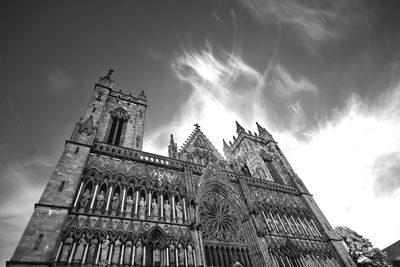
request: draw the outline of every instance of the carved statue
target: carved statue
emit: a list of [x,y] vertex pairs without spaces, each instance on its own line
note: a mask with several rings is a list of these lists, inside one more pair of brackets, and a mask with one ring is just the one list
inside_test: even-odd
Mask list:
[[157,219],[158,217],[158,213],[159,213],[158,209],[158,205],[155,198],[154,198],[152,203],[153,217],[153,218]]
[[142,196],[139,202],[139,218],[141,219],[145,219],[145,208],[146,204],[143,197]]
[[185,266],[185,251],[181,243],[180,245],[179,243],[178,248],[178,255],[179,261],[178,259],[179,265],[180,266]]
[[133,245],[131,240],[128,240],[126,243],[125,247],[124,256],[124,264],[126,265],[130,265],[131,255],[132,249],[132,245]]
[[101,261],[103,261],[106,265],[107,263],[107,258],[110,245],[109,235],[107,235],[105,239],[103,241],[101,247]]
[[126,217],[131,217],[132,208],[133,204],[133,201],[131,197],[132,196],[128,196],[127,200],[126,201]]
[[115,264],[119,264],[119,260],[120,256],[122,242],[120,241],[120,237],[118,236],[114,243],[114,252],[112,258],[112,263]]
[[87,243],[86,240],[86,236],[84,232],[78,242],[78,243],[75,254],[74,258],[74,262],[81,262],[83,255],[85,247]]
[[88,251],[87,259],[86,261],[88,264],[95,263],[96,250],[98,242],[97,235],[94,235],[96,236],[91,239]]
[[140,237],[137,243],[136,243],[135,260],[135,264],[141,266],[142,263],[143,251],[141,239]]
[[172,239],[170,242],[169,249],[169,253],[170,261],[169,259],[170,265],[171,267],[171,265],[174,266],[175,264],[175,244],[174,246]]
[[169,204],[168,198],[166,201],[165,199],[164,210],[165,218],[168,222],[170,220],[171,210],[171,206]]
[[60,258],[60,262],[67,262],[68,260],[68,256],[72,247],[73,241],[74,243],[73,236],[73,232],[70,232],[68,237],[65,240],[63,246],[63,250]]
[[190,243],[188,243],[187,248],[188,265],[190,267],[194,266],[193,253],[193,248]]
[[182,210],[182,206],[181,206],[179,201],[178,200],[176,207],[176,214],[178,223],[182,223],[182,215],[183,217]]
[[89,202],[90,198],[90,190],[88,189],[86,189],[82,196],[82,198],[80,204],[80,211],[85,211],[86,208]]
[[113,199],[112,206],[112,214],[116,214],[119,206],[120,200],[118,192],[117,191],[114,195],[112,201]]
[[101,212],[102,208],[103,210],[105,197],[104,195],[104,192],[103,189],[97,197],[96,210],[97,212]]

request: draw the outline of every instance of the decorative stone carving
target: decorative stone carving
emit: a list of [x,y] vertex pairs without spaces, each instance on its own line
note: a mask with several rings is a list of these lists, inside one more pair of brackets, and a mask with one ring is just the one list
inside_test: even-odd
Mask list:
[[171,207],[169,203],[168,199],[165,200],[164,209],[165,219],[166,221],[170,221],[171,209]]
[[125,216],[127,217],[131,217],[132,210],[133,204],[134,203],[131,196],[128,196],[126,202],[126,208],[125,210],[126,214]]
[[86,263],[91,264],[95,263],[96,251],[97,247],[99,240],[98,242],[97,233],[91,240],[89,245],[88,252],[87,256]]
[[72,249],[72,245],[74,241],[73,238],[73,232],[70,232],[68,237],[66,238],[64,242],[63,247],[62,253],[60,258],[60,262],[66,262],[68,261],[68,257],[71,249]]
[[87,242],[86,241],[86,235],[83,233],[79,241],[78,240],[78,245],[77,245],[74,257],[74,262],[81,262],[83,256],[84,250],[86,246]]
[[79,211],[81,212],[85,212],[85,211],[90,199],[90,196],[91,194],[89,189],[86,189],[82,196],[81,202],[80,203],[80,207]]
[[152,207],[151,205],[152,209],[153,217],[154,219],[158,219],[158,215],[159,213],[158,209],[158,205],[155,198],[154,198],[152,203]]
[[112,263],[115,264],[119,264],[120,255],[121,251],[121,247],[122,243],[120,240],[120,237],[118,236],[114,243],[114,250],[112,258]]
[[105,198],[104,192],[103,189],[97,197],[96,209],[96,213],[101,213],[102,210],[104,206]]
[[118,192],[116,192],[113,197],[112,202],[112,211],[111,213],[112,215],[116,215],[119,206],[120,200]]
[[144,199],[145,198],[141,197],[139,203],[139,218],[141,219],[145,219],[145,208],[146,204]]
[[101,256],[100,261],[101,261],[103,265],[107,265],[108,251],[109,253],[110,244],[109,235],[106,235],[106,237],[103,241],[101,247]]
[[136,242],[135,259],[135,264],[141,266],[142,262],[143,252],[142,244],[142,240],[140,237],[137,243]]

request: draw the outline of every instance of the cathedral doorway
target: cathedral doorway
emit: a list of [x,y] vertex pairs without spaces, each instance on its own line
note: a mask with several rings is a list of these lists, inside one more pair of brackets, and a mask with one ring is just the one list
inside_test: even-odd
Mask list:
[[147,242],[146,263],[146,267],[159,267],[161,266],[162,254],[163,249],[166,247],[166,236],[163,230],[158,227],[155,227],[149,232]]

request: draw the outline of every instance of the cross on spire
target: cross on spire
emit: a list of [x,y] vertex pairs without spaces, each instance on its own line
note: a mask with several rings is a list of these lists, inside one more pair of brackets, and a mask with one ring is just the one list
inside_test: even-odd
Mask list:
[[194,124],[196,130],[199,130],[200,129],[200,125],[197,123]]

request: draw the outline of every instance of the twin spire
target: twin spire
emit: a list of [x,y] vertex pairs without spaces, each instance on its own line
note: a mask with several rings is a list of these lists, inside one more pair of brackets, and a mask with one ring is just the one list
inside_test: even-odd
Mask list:
[[[271,134],[263,127],[257,122],[256,123],[258,132],[258,136],[266,140],[270,140],[274,141],[274,140]],[[239,136],[242,132],[246,134],[246,130],[236,121],[236,131]],[[229,145],[223,138],[223,147],[224,151],[228,150],[232,144],[229,140]],[[234,141],[237,139],[233,135]],[[250,131],[249,130],[249,134],[252,135]],[[257,136],[257,134],[254,135]]]

